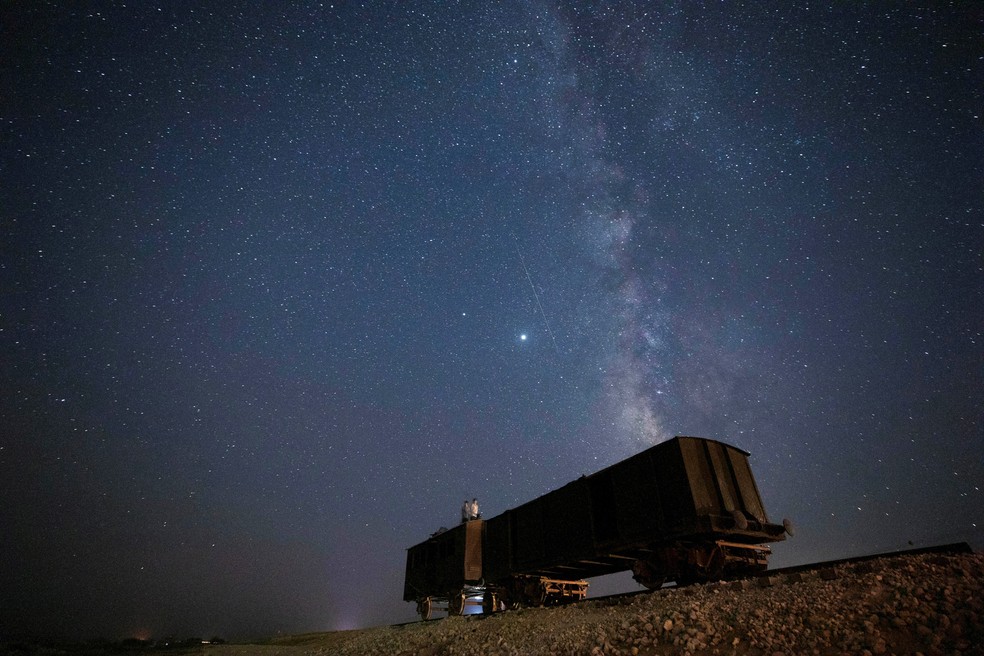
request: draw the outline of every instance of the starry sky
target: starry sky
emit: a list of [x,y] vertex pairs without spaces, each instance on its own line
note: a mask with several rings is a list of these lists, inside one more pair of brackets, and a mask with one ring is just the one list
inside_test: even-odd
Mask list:
[[984,11],[976,2],[426,2],[160,3],[5,3],[0,22],[0,541],[0,628],[4,635],[239,638],[385,624],[413,619],[413,606],[402,601],[405,549],[457,520],[462,499],[476,497],[489,517],[677,434],[712,437],[747,449],[771,519],[793,518],[798,534],[774,548],[776,566],[955,541],[984,544]]

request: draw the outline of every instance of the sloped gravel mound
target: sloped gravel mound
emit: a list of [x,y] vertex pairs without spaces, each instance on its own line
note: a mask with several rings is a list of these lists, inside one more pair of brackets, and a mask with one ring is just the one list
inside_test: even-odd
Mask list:
[[984,654],[984,554],[939,555],[935,554],[887,558],[753,580],[669,589],[612,601],[599,600],[566,607],[525,609],[490,616],[457,617],[413,625],[300,636],[265,645],[228,645],[209,647],[208,656],[385,656],[621,654],[625,655],[810,654],[968,654]]

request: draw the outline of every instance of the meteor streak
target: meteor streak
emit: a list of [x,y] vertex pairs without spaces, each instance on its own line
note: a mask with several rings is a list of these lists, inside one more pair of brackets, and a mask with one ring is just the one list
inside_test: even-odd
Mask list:
[[537,292],[533,283],[518,243],[514,234],[513,236],[516,248],[521,264],[534,296],[535,300],[544,323],[555,349],[559,354],[560,350],[557,344],[553,333],[551,329]]

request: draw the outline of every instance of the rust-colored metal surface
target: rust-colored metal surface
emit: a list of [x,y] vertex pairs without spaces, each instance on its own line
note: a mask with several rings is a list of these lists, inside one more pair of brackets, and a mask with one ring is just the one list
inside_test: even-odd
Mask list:
[[[446,595],[450,589],[482,581],[489,591],[516,589],[518,580],[573,581],[632,569],[652,584],[661,580],[705,580],[766,567],[769,549],[762,544],[784,539],[783,526],[769,523],[749,464],[747,451],[718,441],[694,437],[678,437],[652,447],[589,476],[583,476],[558,489],[483,522],[470,522],[409,549],[405,599],[418,599],[426,595]],[[545,589],[547,595],[561,595],[572,586]],[[454,574],[434,572],[443,567]]]
[[404,591],[404,601],[419,600],[428,596],[447,597],[448,593],[478,582],[482,579],[483,561],[482,556],[484,520],[473,520],[436,534],[424,542],[408,549]]
[[463,581],[479,581],[483,578],[482,562],[483,564],[482,551],[482,543],[484,523],[480,520],[473,520],[465,524],[464,561]]

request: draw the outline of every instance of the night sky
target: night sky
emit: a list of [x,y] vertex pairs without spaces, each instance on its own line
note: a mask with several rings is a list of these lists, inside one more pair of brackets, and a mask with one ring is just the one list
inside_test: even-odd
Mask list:
[[775,547],[774,566],[964,540],[980,548],[984,540],[984,11],[978,3],[532,2],[4,3],[0,19],[0,636],[236,638],[386,624],[413,619],[414,606],[402,601],[405,549],[458,520],[462,499],[476,497],[489,517],[677,434],[716,438],[747,450],[771,519],[793,518],[798,534]]

